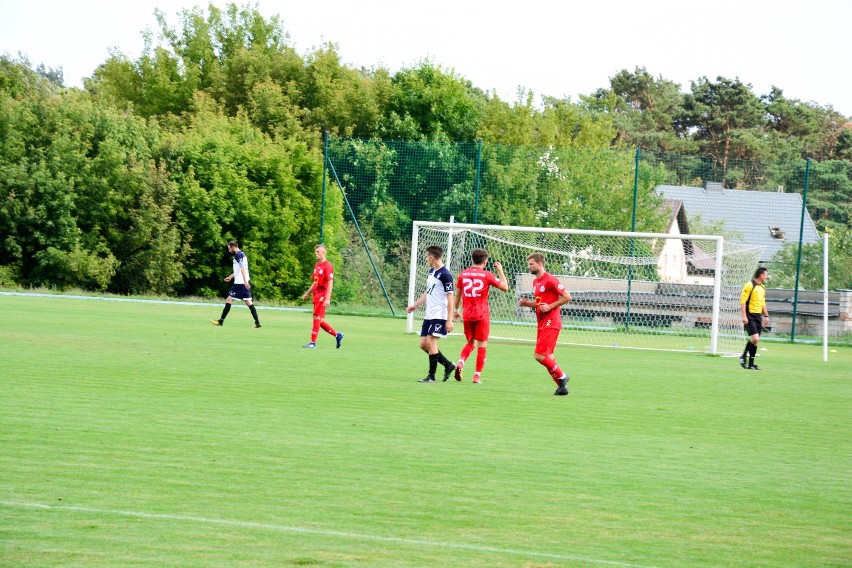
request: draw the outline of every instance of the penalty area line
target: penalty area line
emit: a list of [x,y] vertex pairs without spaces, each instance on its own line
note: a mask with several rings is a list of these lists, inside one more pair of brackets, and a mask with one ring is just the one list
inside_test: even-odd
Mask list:
[[31,502],[0,501],[0,506],[8,508],[77,512],[91,514],[119,516],[155,520],[162,520],[209,524],[229,527],[257,529],[280,532],[336,537],[357,540],[404,544],[405,545],[430,547],[519,556],[542,558],[565,561],[573,561],[596,565],[629,568],[660,568],[655,566],[635,564],[627,562],[599,559],[582,556],[478,545],[366,534],[332,530],[281,525],[269,523],[162,513],[155,513],[65,505],[53,505]]

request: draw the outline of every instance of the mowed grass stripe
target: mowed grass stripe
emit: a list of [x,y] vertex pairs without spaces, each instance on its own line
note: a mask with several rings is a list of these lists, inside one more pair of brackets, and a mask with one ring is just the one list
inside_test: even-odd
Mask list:
[[[7,324],[0,332],[4,353],[0,426],[0,489],[5,500],[235,520],[561,555],[657,566],[714,566],[724,562],[782,566],[841,565],[849,555],[848,451],[850,350],[842,350],[825,366],[818,348],[770,345],[761,362],[772,371],[748,375],[733,360],[681,354],[561,347],[556,356],[573,377],[570,397],[552,397],[553,383],[531,357],[531,345],[491,342],[484,384],[417,385],[427,362],[399,320],[329,316],[331,323],[348,335],[338,351],[331,337],[321,334],[317,351],[303,350],[310,324],[309,314],[261,311],[264,327],[256,331],[246,310],[234,310],[221,330],[205,321],[218,316],[219,306],[152,305],[0,297]],[[63,534],[60,548],[87,558],[87,564],[113,565],[124,555],[202,565],[240,552],[258,562],[314,561],[329,565],[529,565],[527,560],[471,551],[440,551],[327,542],[317,535],[277,539],[237,531],[235,553],[217,546],[208,532],[177,527],[160,548],[149,544],[165,528],[132,526],[119,546],[58,519],[43,526],[37,514],[19,513],[14,540],[0,523],[0,539],[24,554]],[[462,343],[455,337],[441,343],[448,357],[455,358]]]

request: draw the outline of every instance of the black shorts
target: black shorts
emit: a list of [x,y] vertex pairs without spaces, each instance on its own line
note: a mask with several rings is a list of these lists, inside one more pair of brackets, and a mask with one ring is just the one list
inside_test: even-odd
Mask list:
[[749,336],[756,335],[754,334],[760,335],[763,325],[763,314],[753,314],[749,313],[747,316],[748,322],[744,324],[744,328],[746,332]]
[[447,320],[439,319],[433,319],[424,321],[421,328],[420,337],[433,336],[440,338],[446,337],[446,324]]
[[229,292],[229,297],[233,299],[244,301],[248,300],[251,301],[252,297],[250,290],[246,288],[245,284],[233,284]]

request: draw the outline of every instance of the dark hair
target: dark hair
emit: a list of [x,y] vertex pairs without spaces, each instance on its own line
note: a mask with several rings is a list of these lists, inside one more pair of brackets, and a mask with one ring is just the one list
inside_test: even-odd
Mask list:
[[239,246],[237,242],[232,240],[228,242],[228,246],[230,247],[232,246],[238,248],[239,248]]
[[761,276],[762,274],[767,272],[767,268],[763,267],[759,267],[754,274],[753,280],[754,279],[755,280]]
[[443,254],[443,250],[441,247],[432,245],[434,246],[427,247],[426,252],[438,260],[442,259]]
[[474,264],[478,265],[483,263],[487,260],[488,256],[487,251],[481,248],[477,248],[472,251],[471,256]]
[[545,262],[545,258],[543,254],[539,252],[536,252],[531,254],[527,257],[527,261],[532,260],[543,264]]

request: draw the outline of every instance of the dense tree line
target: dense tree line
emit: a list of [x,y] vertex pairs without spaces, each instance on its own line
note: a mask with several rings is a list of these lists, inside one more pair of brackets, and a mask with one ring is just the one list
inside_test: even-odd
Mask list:
[[[421,142],[444,167],[436,173],[454,183],[441,206],[449,212],[471,196],[471,177],[453,169],[458,162],[445,152],[450,143],[483,140],[487,152],[503,156],[481,174],[483,186],[495,188],[482,205],[483,214],[503,223],[624,228],[631,168],[630,149],[705,157],[724,170],[736,160],[790,161],[810,156],[832,178],[834,195],[824,199],[820,226],[848,231],[852,198],[852,124],[832,108],[785,98],[780,88],[759,97],[741,80],[698,78],[686,94],[677,85],[640,68],[615,74],[607,87],[575,102],[521,92],[517,101],[506,101],[428,60],[393,73],[382,67],[354,69],[343,65],[333,43],[301,55],[290,45],[281,19],[263,17],[255,8],[232,5],[184,11],[175,29],[158,13],[159,33],[147,35],[144,51],[137,60],[115,52],[86,80],[83,89],[63,87],[62,72],[0,56],[0,285],[76,286],[113,292],[215,295],[223,291],[217,275],[228,268],[223,242],[234,237],[252,252],[252,273],[261,297],[290,299],[303,289],[319,224],[324,132],[363,139]],[[367,221],[401,230],[416,215],[382,186],[382,167],[396,163],[380,146],[351,149],[354,157],[377,167],[369,205],[360,213]],[[339,194],[328,194],[324,239],[343,249],[349,238]],[[657,205],[643,193],[641,222],[652,229]],[[667,175],[663,164],[641,181],[646,189]],[[410,187],[429,182],[413,172]]]

